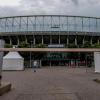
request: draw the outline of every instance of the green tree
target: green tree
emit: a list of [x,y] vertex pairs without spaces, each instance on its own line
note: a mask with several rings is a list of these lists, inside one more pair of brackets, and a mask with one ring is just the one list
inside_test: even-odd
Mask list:
[[27,43],[24,41],[22,42],[17,46],[20,48],[28,48],[29,47],[29,43]]
[[85,41],[84,45],[81,46],[81,48],[91,48],[91,45],[89,41]]
[[5,48],[12,48],[14,46],[10,44],[5,44]]
[[70,43],[68,46],[68,48],[76,48],[78,47],[74,44],[76,43]]
[[100,48],[100,44],[96,43],[92,45],[92,48]]
[[45,45],[40,43],[41,44],[36,44],[35,47],[38,48],[45,48]]

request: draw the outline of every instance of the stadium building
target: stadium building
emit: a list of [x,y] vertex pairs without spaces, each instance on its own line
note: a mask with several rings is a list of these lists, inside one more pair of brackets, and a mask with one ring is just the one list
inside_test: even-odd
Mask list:
[[[0,18],[0,38],[5,40],[6,44],[8,44],[18,46],[20,45],[20,43],[24,42],[27,44],[29,44],[29,47],[33,48],[37,46],[37,47],[42,46],[48,48],[68,48],[74,45],[74,47],[78,47],[77,48],[84,46],[85,42],[88,42],[90,45],[95,44],[100,44],[100,18],[93,17],[77,16],[58,15],[32,15],[30,16],[20,16],[6,17]],[[83,54],[82,58],[79,53],[76,55],[72,57],[68,57],[69,53],[49,53],[37,55],[37,56],[31,52],[30,54],[29,52],[29,56],[25,57],[26,61],[27,59],[26,63],[30,58],[31,60],[31,66],[32,64],[32,60],[41,60],[41,64],[44,66],[56,66],[75,65],[79,64],[80,59],[81,61],[81,65],[83,62],[83,66],[85,62],[84,60],[89,59]],[[23,53],[21,54],[24,56],[25,56]]]

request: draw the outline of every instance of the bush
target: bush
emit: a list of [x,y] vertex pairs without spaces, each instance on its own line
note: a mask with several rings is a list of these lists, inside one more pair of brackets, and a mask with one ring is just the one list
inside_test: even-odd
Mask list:
[[77,48],[77,46],[73,43],[72,43],[68,45],[68,48]]
[[96,48],[100,48],[100,44],[96,44],[98,43],[94,44],[94,46],[92,47]]
[[82,45],[82,48],[91,48],[91,45],[89,41],[85,41],[84,45]]
[[45,45],[43,44],[36,44],[35,47],[38,48],[45,48]]
[[5,44],[5,48],[12,48],[14,46],[10,44]]
[[24,41],[22,42],[17,46],[20,48],[28,48],[29,47],[29,43],[27,43]]

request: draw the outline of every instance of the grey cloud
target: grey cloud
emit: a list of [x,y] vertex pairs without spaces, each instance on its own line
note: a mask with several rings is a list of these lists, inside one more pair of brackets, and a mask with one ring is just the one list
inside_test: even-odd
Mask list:
[[79,3],[79,0],[72,0],[72,2],[76,5],[80,4]]
[[97,6],[99,2],[100,4],[100,1],[98,0],[87,0],[90,5],[94,5],[97,4]]
[[14,16],[19,14],[21,12],[15,7],[16,8],[7,6],[5,7],[0,7],[0,15],[1,17],[8,16]]
[[42,14],[58,14],[56,15],[60,14],[71,15],[75,15],[82,16],[80,15],[87,16],[100,16],[99,12],[100,6],[100,1],[98,0],[21,0],[20,3],[20,5],[15,7],[3,6],[5,7],[0,7],[0,16],[8,16],[23,15]]

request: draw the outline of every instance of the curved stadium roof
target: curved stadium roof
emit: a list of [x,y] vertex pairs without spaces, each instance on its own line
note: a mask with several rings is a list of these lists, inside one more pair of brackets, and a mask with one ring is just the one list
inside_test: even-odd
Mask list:
[[13,34],[15,33],[19,34],[24,33],[29,34],[33,32],[33,33],[36,32],[45,32],[43,33],[48,32],[46,33],[53,32],[67,33],[69,32],[77,34],[76,33],[82,34],[81,33],[87,34],[98,35],[100,34],[100,18],[93,17],[77,16],[58,15],[31,15],[29,16],[20,16],[4,17],[0,18],[0,34],[3,35],[7,33],[8,34]]

